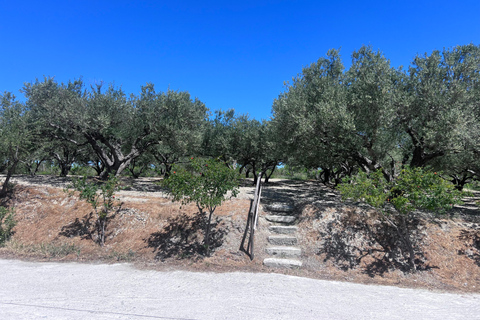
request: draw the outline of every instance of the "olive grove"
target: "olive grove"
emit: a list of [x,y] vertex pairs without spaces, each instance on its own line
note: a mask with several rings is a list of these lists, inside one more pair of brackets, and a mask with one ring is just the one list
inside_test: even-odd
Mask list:
[[136,177],[154,169],[156,173],[168,176],[173,165],[194,156],[219,158],[228,166],[255,179],[260,171],[267,180],[280,164],[317,171],[317,178],[334,187],[345,177],[363,171],[367,173],[380,170],[387,181],[393,180],[404,166],[428,168],[443,172],[442,177],[454,183],[459,191],[471,180],[480,180],[480,46],[469,44],[415,56],[408,67],[394,67],[382,53],[365,46],[352,53],[350,66],[346,69],[339,51],[332,49],[322,58],[306,67],[285,86],[285,91],[274,100],[271,119],[259,121],[244,114],[236,114],[233,110],[212,112],[197,98],[193,99],[188,92],[171,91],[157,92],[152,83],[141,87],[139,94],[128,94],[114,85],[95,85],[88,88],[81,79],[60,83],[49,77],[25,84],[21,91],[27,100],[19,103],[9,91],[2,95],[0,168],[3,173],[18,172],[36,174],[42,164],[56,167],[57,173],[65,177],[72,168],[88,168],[104,179],[110,174],[120,175],[127,173]]
[[86,91],[81,80],[59,84],[51,78],[46,78],[43,82],[27,83],[23,90],[28,100],[27,105],[38,122],[44,136],[62,142],[64,146],[70,144],[78,148],[88,145],[103,167],[99,177],[105,178],[112,173],[118,175],[128,167],[131,162],[155,146],[172,141],[189,141],[191,136],[197,136],[205,121],[207,108],[199,99],[192,100],[187,92],[170,91],[157,93],[151,83],[142,87],[140,96],[132,95],[128,98],[122,90],[111,85],[104,91],[101,84]]
[[454,183],[461,184],[473,178],[478,179],[478,159],[480,139],[479,107],[480,103],[480,47],[472,44],[416,56],[408,70],[391,67],[389,60],[380,52],[376,52],[370,47],[363,47],[353,53],[350,69],[345,70],[338,50],[330,50],[325,57],[305,68],[286,86],[286,90],[274,102],[272,124],[276,131],[277,145],[290,160],[308,167],[322,168],[327,175],[324,179],[326,183],[338,184],[343,175],[350,175],[355,168],[368,172],[380,169],[387,180],[391,180],[402,166],[421,167],[429,166],[437,170],[444,170]]

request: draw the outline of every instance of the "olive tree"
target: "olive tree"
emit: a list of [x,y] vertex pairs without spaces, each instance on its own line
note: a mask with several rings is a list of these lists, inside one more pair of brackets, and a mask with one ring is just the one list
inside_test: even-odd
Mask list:
[[72,81],[67,84],[59,84],[51,78],[45,78],[43,82],[26,83],[23,90],[28,99],[28,104],[38,119],[42,122],[45,134],[57,139],[68,141],[77,146],[82,146],[88,144],[104,167],[101,178],[105,178],[112,173],[118,175],[136,158],[153,146],[166,141],[175,136],[179,139],[185,138],[201,129],[206,117],[207,109],[203,103],[197,99],[192,100],[188,92],[180,92],[169,90],[165,93],[155,91],[153,84],[142,86],[140,96],[131,95],[127,97],[123,90],[111,85],[105,90],[101,84],[86,90],[81,80]]
[[320,168],[334,171],[342,165],[349,156],[359,152],[353,115],[349,111],[347,101],[344,70],[339,51],[335,50],[330,50],[325,57],[307,67],[303,68],[302,73],[293,78],[291,83],[286,84],[286,91],[279,96],[273,103],[272,111],[273,115],[272,122],[273,135],[275,139],[277,148],[281,152],[284,161],[290,164],[301,165],[310,168]]
[[406,133],[409,139],[405,145],[404,163],[408,163],[413,167],[421,167],[431,164],[433,160],[454,153],[461,153],[479,145],[479,131],[478,112],[480,105],[478,97],[480,93],[480,47],[470,44],[440,51],[435,51],[430,54],[416,56],[408,70],[408,78],[404,83],[402,92],[397,93],[404,97],[398,101],[397,113],[402,131]]
[[201,149],[202,151],[202,155],[221,159],[227,166],[232,167],[236,159],[234,159],[235,155],[234,144],[234,126],[236,119],[235,113],[233,109],[225,111],[219,110],[214,111],[214,117],[207,122],[205,127]]
[[0,167],[7,173],[0,192],[0,197],[5,196],[8,190],[10,180],[20,162],[27,158],[32,141],[31,119],[29,111],[24,104],[15,100],[15,96],[6,91],[0,98]]
[[[363,47],[353,53],[351,67],[345,73],[338,50],[330,50],[325,57],[305,68],[274,102],[272,123],[277,133],[278,147],[289,161],[309,167],[335,171],[338,167],[353,172],[352,164],[366,172],[381,170],[387,180],[393,180],[400,166],[423,167],[430,166],[454,176],[451,180],[462,181],[471,174],[468,162],[480,154],[480,99],[480,47],[470,44],[416,57],[408,69],[390,67],[390,62],[379,52],[373,51],[371,47]],[[446,168],[446,158],[454,159],[459,168]]]
[[226,165],[230,167],[237,165],[240,173],[245,171],[247,178],[251,172],[254,177],[255,184],[260,171],[266,179],[266,183],[281,159],[277,151],[274,133],[270,122],[264,120],[260,121],[251,118],[247,115],[235,115],[234,110],[227,111],[216,111],[214,119],[210,120],[205,131],[203,143],[202,147],[205,155],[218,158],[225,162]]

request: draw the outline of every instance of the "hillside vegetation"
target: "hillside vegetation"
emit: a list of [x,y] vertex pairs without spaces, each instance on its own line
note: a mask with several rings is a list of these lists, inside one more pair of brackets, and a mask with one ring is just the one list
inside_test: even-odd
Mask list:
[[165,270],[181,269],[216,272],[236,271],[277,272],[316,278],[434,289],[452,291],[480,292],[480,212],[473,204],[473,197],[464,206],[456,206],[450,214],[440,219],[433,219],[430,214],[418,213],[409,223],[416,245],[418,273],[408,273],[408,263],[398,253],[402,245],[392,237],[392,230],[382,222],[377,211],[364,204],[352,202],[340,202],[340,195],[332,196],[332,191],[317,182],[276,180],[264,189],[263,203],[274,201],[294,201],[299,220],[299,238],[304,266],[296,270],[273,270],[262,265],[268,232],[266,221],[261,214],[256,235],[255,259],[251,261],[239,248],[253,191],[251,186],[242,187],[238,198],[228,201],[216,210],[216,218],[212,223],[212,256],[203,256],[204,221],[194,205],[183,206],[172,202],[159,188],[154,179],[141,179],[132,184],[124,180],[129,188],[118,193],[117,198],[123,203],[122,208],[109,222],[105,246],[101,247],[90,238],[87,228],[92,209],[88,203],[68,196],[63,190],[66,181],[55,177],[43,178],[18,177],[14,195],[8,203],[16,207],[17,225],[11,238],[0,251],[1,257],[25,259],[94,262],[132,262],[138,267]]

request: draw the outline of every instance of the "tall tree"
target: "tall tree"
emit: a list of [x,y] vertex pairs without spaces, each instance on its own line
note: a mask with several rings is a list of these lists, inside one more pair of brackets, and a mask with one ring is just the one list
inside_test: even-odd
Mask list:
[[6,176],[0,191],[0,197],[5,196],[8,191],[10,180],[21,160],[26,158],[32,142],[32,132],[30,124],[31,120],[29,111],[24,104],[15,100],[15,96],[9,92],[5,92],[0,97],[0,165],[6,172]]
[[273,103],[272,111],[273,115],[272,124],[277,147],[283,155],[283,159],[291,164],[304,166],[308,168],[321,168],[329,172],[342,167],[342,165],[349,156],[356,154],[359,149],[353,116],[349,111],[347,100],[347,89],[345,82],[344,67],[338,50],[330,50],[325,57],[307,67],[303,68],[302,73],[293,78],[292,83],[286,84],[286,91],[279,96]]
[[226,165],[231,167],[236,160],[234,157],[234,149],[233,142],[235,137],[233,132],[236,119],[235,113],[233,109],[225,111],[217,110],[216,109],[214,118],[208,121],[205,129],[201,148],[204,155],[221,159]]
[[352,65],[345,73],[337,50],[330,50],[327,55],[303,70],[273,104],[273,125],[277,133],[278,146],[284,155],[288,155],[288,161],[310,167],[323,168],[327,174],[345,166],[352,173],[350,164],[354,163],[364,171],[381,170],[387,180],[393,180],[400,163],[414,167],[436,166],[436,170],[446,170],[444,158],[455,159],[461,167],[449,169],[458,181],[463,181],[468,171],[469,162],[480,154],[480,99],[480,46],[466,45],[434,52],[430,55],[417,56],[406,73],[402,68],[391,68],[388,60],[379,52],[375,52],[369,47],[363,47],[352,54]]
[[401,155],[395,149],[401,134],[398,130],[395,105],[394,106],[396,88],[403,78],[403,74],[390,66],[390,62],[379,52],[374,52],[371,47],[364,47],[352,53],[352,65],[346,73],[347,98],[348,112],[353,118],[355,128],[354,137],[357,146],[361,146],[360,150],[355,150],[351,156],[364,171],[382,169],[387,179],[391,180],[394,174],[395,164]]
[[111,85],[103,92],[103,85],[98,85],[90,90],[85,90],[82,81],[78,80],[64,84],[58,84],[51,78],[47,78],[42,82],[37,81],[32,84],[26,84],[23,89],[28,99],[28,104],[38,118],[43,122],[45,133],[61,140],[66,140],[78,146],[89,144],[104,166],[104,171],[100,174],[101,178],[105,178],[112,173],[118,175],[129,165],[131,161],[145,152],[151,147],[164,141],[169,141],[175,135],[183,137],[201,128],[205,119],[207,110],[204,104],[197,99],[192,100],[187,92],[180,92],[169,90],[165,93],[155,91],[152,83],[142,87],[140,96],[131,95],[128,99],[122,90]]
[[[466,143],[473,138],[478,136],[479,122],[475,120],[474,110],[479,108],[480,103],[478,98],[480,78],[479,74],[480,62],[480,47],[472,45],[467,45],[441,51],[435,51],[430,55],[416,56],[409,69],[409,79],[405,84],[404,93],[406,97],[397,110],[402,128],[409,138],[409,147],[404,157],[404,162],[408,161],[412,167],[426,166],[434,159],[453,153],[462,152]],[[475,142],[471,145],[479,144]]]

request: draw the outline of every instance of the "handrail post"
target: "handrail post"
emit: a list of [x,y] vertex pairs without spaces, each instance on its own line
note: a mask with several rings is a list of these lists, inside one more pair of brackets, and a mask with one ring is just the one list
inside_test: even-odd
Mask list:
[[[250,258],[252,261],[254,258],[254,234],[256,227],[258,219],[258,212],[261,194],[262,185],[261,184],[262,172],[260,172],[257,177],[257,182],[254,194],[254,199],[250,208],[247,219],[247,223],[240,247],[240,250],[245,252]],[[249,231],[249,240],[247,245],[247,249],[245,251],[244,245],[245,239]]]

